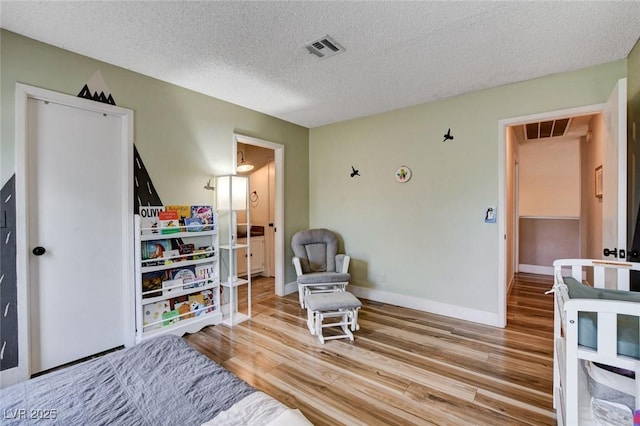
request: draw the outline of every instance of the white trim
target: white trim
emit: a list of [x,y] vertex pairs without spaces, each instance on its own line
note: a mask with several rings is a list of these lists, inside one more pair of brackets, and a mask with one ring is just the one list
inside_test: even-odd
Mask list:
[[474,322],[491,326],[499,326],[499,319],[496,313],[466,308],[455,305],[446,304],[421,298],[362,287],[356,286],[350,284],[347,288],[348,291],[361,298],[388,304],[407,308],[467,321]]
[[529,273],[536,274],[553,276],[554,272],[554,268],[551,266],[545,266],[525,264],[519,264],[518,267],[519,272],[524,273]]
[[122,281],[123,285],[122,301],[125,317],[123,322],[124,330],[123,334],[125,346],[133,346],[135,337],[135,316],[133,260],[134,253],[133,248],[133,116],[132,110],[27,85],[16,82],[15,89],[15,135],[16,151],[15,155],[16,197],[16,262],[18,325],[18,381],[29,379],[31,370],[30,363],[29,306],[28,301],[29,262],[27,214],[29,202],[27,198],[28,178],[27,159],[29,154],[27,150],[27,107],[28,99],[38,99],[85,110],[119,116],[122,121],[122,133],[121,142],[123,146],[122,160],[127,162],[125,178],[123,182],[122,195],[123,208],[122,213],[123,233],[124,237],[121,258],[123,269]]
[[[529,273],[542,275],[553,276],[555,272],[553,266],[550,267],[546,266],[535,265],[523,264],[518,264],[520,272],[525,273]],[[572,274],[571,267],[563,267],[562,272],[563,276],[568,276]],[[584,280],[587,278],[585,269],[582,275],[582,279]]]
[[[506,218],[506,130],[508,126],[518,125],[533,121],[543,121],[560,117],[586,115],[599,113],[603,111],[605,103],[591,105],[545,112],[503,119],[498,121],[498,161],[499,166],[498,175],[498,201],[497,205],[498,213],[498,218]],[[498,276],[498,322],[502,328],[506,326],[507,301],[506,294],[507,289],[506,264],[506,226],[504,220],[498,220],[498,254],[497,258]]]
[[293,294],[291,293],[298,292],[298,287],[297,282],[289,282],[291,283],[287,283],[284,287],[284,295]]
[[[280,144],[235,133],[234,133],[233,156],[233,170],[235,170],[237,159],[237,144],[238,142],[270,149],[274,150],[275,170],[275,221],[274,225],[276,229],[275,236],[275,292],[277,296],[285,296],[284,271],[284,202],[285,198],[284,185],[284,150],[285,146]],[[280,232],[276,232],[279,228]]]
[[540,216],[526,215],[522,215],[524,216],[519,216],[519,219],[527,219],[532,220],[530,219],[539,220],[580,220],[580,216]]

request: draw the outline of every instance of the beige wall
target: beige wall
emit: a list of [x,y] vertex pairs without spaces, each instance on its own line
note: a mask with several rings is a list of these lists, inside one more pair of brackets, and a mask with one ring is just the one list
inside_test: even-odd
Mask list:
[[595,168],[601,165],[603,160],[604,128],[603,114],[597,114],[592,119],[589,124],[590,137],[585,140],[584,145],[585,159],[586,167],[584,171],[582,196],[585,201],[584,205],[586,209],[584,216],[586,224],[586,229],[584,230],[583,237],[586,241],[586,252],[584,257],[591,258],[602,258],[602,198],[595,197]]
[[[485,208],[497,205],[499,188],[498,121],[507,118],[604,102],[618,79],[626,76],[626,61],[618,61],[594,67],[486,90],[310,130],[310,224],[314,227],[326,227],[337,231],[344,240],[345,249],[352,257],[352,283],[365,289],[372,296],[431,309],[435,307],[452,315],[483,320],[498,312],[498,241],[505,237],[498,234],[498,224],[484,224]],[[403,185],[394,181],[394,171],[402,164],[413,170],[413,178]],[[444,144],[442,136],[449,127],[456,138]],[[360,170],[361,177],[349,178],[351,164]]]
[[252,200],[250,204],[251,220],[251,224],[267,227],[269,222],[268,183],[268,168],[266,165],[249,174],[250,180],[250,192],[256,191],[256,194],[252,194]]
[[519,209],[520,216],[535,217],[569,217],[578,218],[580,214],[580,170],[579,143],[578,139],[567,140],[553,139],[524,142],[520,144],[519,151],[520,168]]
[[2,112],[1,149],[2,185],[14,174],[14,86],[19,82],[76,96],[96,70],[100,70],[118,106],[134,110],[135,129],[134,141],[162,200],[167,204],[213,204],[212,192],[203,190],[203,186],[211,176],[231,173],[233,159],[237,153],[232,148],[234,132],[285,145],[284,185],[285,191],[285,260],[285,282],[295,281],[295,273],[289,260],[292,255],[288,242],[293,233],[308,226],[308,129],[244,108],[102,62],[48,45],[2,30],[0,34],[1,60],[1,102]]
[[519,261],[521,265],[531,265],[551,268],[555,259],[580,258],[580,220],[567,218],[561,219],[527,217],[520,219],[519,234],[520,247],[519,254]]

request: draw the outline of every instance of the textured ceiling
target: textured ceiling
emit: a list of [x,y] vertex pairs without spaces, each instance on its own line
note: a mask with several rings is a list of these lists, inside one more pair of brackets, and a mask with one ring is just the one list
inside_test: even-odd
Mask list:
[[[625,58],[640,36],[640,2],[581,1],[575,2],[416,1],[412,2],[389,1],[381,2],[306,1],[126,2],[15,2],[1,1],[1,26],[16,33],[129,69],[310,128],[444,98],[459,94]],[[343,46],[346,52],[324,59],[309,54],[303,45],[328,34]]]

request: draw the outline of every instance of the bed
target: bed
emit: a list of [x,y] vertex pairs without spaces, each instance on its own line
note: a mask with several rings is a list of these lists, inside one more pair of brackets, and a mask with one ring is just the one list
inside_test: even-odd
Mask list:
[[274,424],[311,425],[298,410],[293,410],[254,388],[194,349],[181,337],[166,335],[154,338],[134,347],[118,351],[14,385],[0,391],[1,423],[11,425],[31,424],[54,425],[157,425],[163,424],[182,425],[269,425]]
[[[554,406],[559,425],[632,425],[634,411],[640,409],[640,293],[623,290],[618,290],[617,286],[628,289],[628,280],[631,271],[640,271],[640,264],[586,259],[561,259],[554,262],[554,380]],[[585,281],[593,282],[593,286],[585,285]]]

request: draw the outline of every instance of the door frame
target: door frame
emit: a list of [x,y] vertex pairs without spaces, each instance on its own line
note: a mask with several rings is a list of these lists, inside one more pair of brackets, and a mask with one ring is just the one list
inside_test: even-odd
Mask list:
[[[236,133],[233,134],[233,170],[235,170],[237,165],[237,144],[241,143],[274,150],[275,174],[275,215],[274,222],[276,231],[275,236],[275,292],[277,296],[285,296],[284,273],[284,201],[285,197],[284,192],[284,152],[285,146],[280,144],[248,136]],[[282,231],[280,233],[276,232],[278,228]]]
[[[584,106],[550,111],[502,119],[498,121],[498,162],[499,166],[498,173],[498,218],[506,218],[508,213],[506,209],[506,194],[507,190],[506,173],[507,164],[506,151],[506,133],[507,127],[524,124],[528,122],[549,120],[562,117],[602,113],[606,103],[601,103]],[[506,220],[498,220],[498,254],[497,258],[498,268],[498,303],[497,326],[505,328],[507,324],[507,299],[506,294],[508,285],[506,273],[507,269],[507,244],[511,242],[506,237]]]
[[123,244],[120,260],[123,266],[122,287],[122,301],[125,315],[123,333],[125,346],[133,346],[135,332],[133,242],[133,111],[128,109],[23,84],[15,83],[15,141],[16,151],[15,155],[16,235],[16,258],[18,333],[18,380],[22,381],[30,378],[31,373],[30,330],[29,281],[29,229],[27,221],[27,213],[29,209],[28,189],[29,172],[27,164],[28,153],[27,140],[27,111],[29,98],[120,117],[122,124],[120,141],[122,148],[122,162],[129,165],[121,187],[122,201]]

